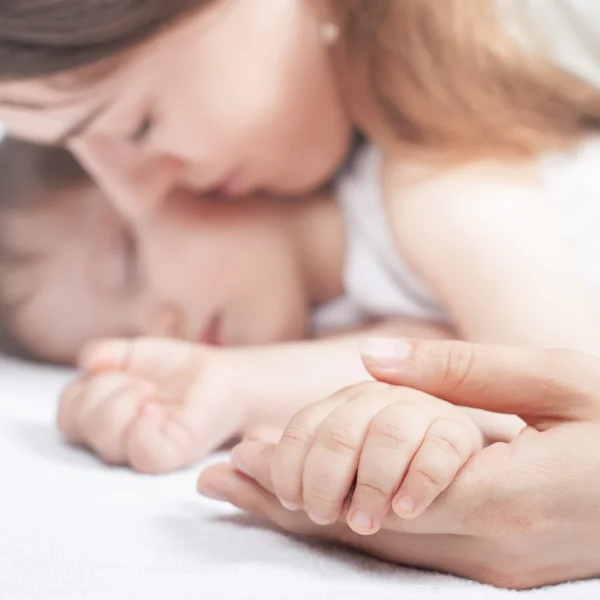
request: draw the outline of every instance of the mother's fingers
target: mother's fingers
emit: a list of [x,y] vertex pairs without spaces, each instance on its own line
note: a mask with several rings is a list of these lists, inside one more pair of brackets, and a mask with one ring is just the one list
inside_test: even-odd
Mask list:
[[417,389],[459,405],[468,406],[498,413],[517,414],[532,426],[539,426],[558,420],[600,419],[600,406],[597,400],[597,391],[600,387],[600,359],[574,351],[542,350],[481,345],[455,341],[408,341],[392,338],[385,338],[378,340],[366,340],[362,347],[362,356],[368,371],[379,381]]
[[271,469],[276,447],[275,445],[260,441],[254,440],[249,440],[242,442],[232,449],[230,456],[233,466],[242,473],[255,480],[260,486],[271,494],[275,494],[271,476]]

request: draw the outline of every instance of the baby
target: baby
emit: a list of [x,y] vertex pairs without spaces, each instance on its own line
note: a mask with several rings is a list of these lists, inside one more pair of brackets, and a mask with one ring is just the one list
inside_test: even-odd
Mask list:
[[[31,358],[73,365],[83,345],[97,338],[151,336],[186,340],[202,353],[194,362],[207,376],[196,391],[199,401],[182,402],[176,386],[168,392],[175,421],[190,433],[189,449],[170,458],[159,443],[147,439],[138,452],[110,446],[109,439],[120,440],[119,428],[129,422],[139,406],[138,389],[125,374],[110,373],[81,379],[64,394],[60,423],[71,439],[93,447],[109,462],[125,462],[143,471],[165,471],[190,463],[223,442],[258,425],[283,426],[300,406],[367,377],[354,349],[355,341],[314,342],[306,364],[296,362],[297,347],[280,344],[351,326],[373,331],[377,326],[376,315],[358,309],[345,297],[342,273],[346,240],[340,209],[329,194],[294,202],[254,199],[233,203],[218,198],[172,197],[158,216],[132,228],[118,215],[67,151],[6,139],[0,146],[0,326],[3,348]],[[446,336],[444,328],[386,320],[386,325],[422,336]],[[79,410],[87,400],[103,399],[94,410]],[[330,359],[331,346],[339,350],[337,368]],[[271,344],[259,352],[253,348]],[[137,428],[130,428],[132,441]]]

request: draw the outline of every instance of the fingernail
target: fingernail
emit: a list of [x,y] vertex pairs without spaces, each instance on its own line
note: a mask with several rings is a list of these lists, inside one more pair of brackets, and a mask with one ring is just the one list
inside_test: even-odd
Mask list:
[[397,511],[398,511],[405,515],[409,516],[415,511],[416,503],[413,497],[409,495],[406,495],[399,499],[395,506]]
[[205,488],[198,490],[199,494],[204,497],[213,500],[221,502],[228,502],[227,498],[220,492],[213,488],[209,487],[205,487]]
[[250,470],[235,454],[230,454],[230,460],[233,466],[239,471],[248,477],[252,477]]
[[308,516],[313,523],[320,526],[327,526],[332,524],[332,520],[316,515],[309,513],[308,512]]
[[365,339],[360,342],[360,351],[364,361],[376,363],[378,368],[394,368],[407,359],[411,351],[411,345],[406,341],[402,339],[393,337],[387,338],[371,338]]
[[302,507],[298,504],[281,500],[280,502],[283,507],[287,510],[291,512],[296,512],[300,511]]
[[350,525],[356,530],[367,532],[373,528],[373,521],[370,515],[362,511],[357,510],[352,513],[350,521]]

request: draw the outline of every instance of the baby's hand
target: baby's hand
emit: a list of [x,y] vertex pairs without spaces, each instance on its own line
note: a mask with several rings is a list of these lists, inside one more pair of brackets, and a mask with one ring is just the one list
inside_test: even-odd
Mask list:
[[92,449],[107,463],[125,465],[145,473],[164,473],[190,465],[241,432],[245,407],[236,391],[235,374],[222,350],[173,340],[142,338],[134,340],[108,340],[93,344],[82,355],[83,376],[68,387],[62,395],[58,415],[58,426],[70,442]]
[[447,488],[466,461],[483,447],[482,434],[473,421],[460,409],[446,402],[417,391],[376,382],[370,382],[351,387],[304,409],[289,423],[275,452],[271,473],[274,490],[284,506],[291,510],[304,510],[315,523],[324,526],[338,521],[346,511],[349,526],[358,534],[372,534],[378,531],[390,508],[401,518],[417,518]]

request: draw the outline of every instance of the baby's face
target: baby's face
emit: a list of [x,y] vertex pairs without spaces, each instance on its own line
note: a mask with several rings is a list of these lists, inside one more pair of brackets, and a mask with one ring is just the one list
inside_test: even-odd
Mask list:
[[166,203],[163,212],[132,230],[94,187],[61,192],[61,198],[52,198],[31,215],[17,219],[10,227],[15,241],[32,253],[32,258],[14,267],[9,286],[20,299],[15,325],[17,336],[42,359],[72,364],[83,344],[98,337],[143,335],[166,336],[227,346],[267,343],[302,337],[306,332],[309,303],[304,279],[291,237],[289,213],[295,207],[281,203],[248,200],[238,204],[180,196]]

